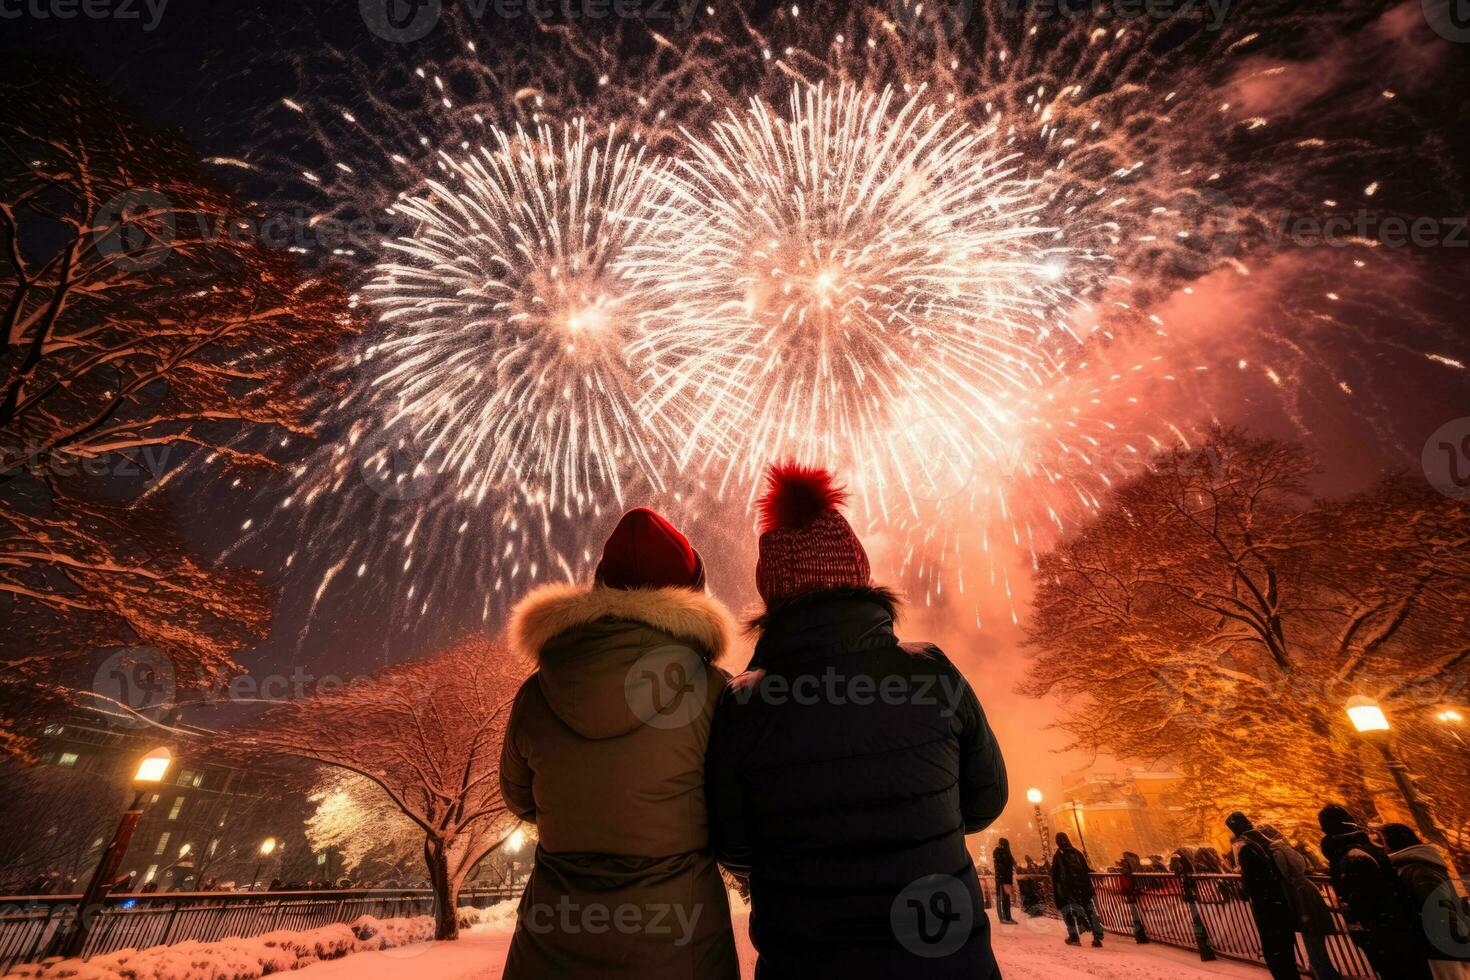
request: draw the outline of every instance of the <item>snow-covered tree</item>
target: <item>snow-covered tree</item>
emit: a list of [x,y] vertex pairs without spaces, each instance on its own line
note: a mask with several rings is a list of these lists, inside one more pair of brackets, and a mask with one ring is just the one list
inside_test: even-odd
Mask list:
[[1308,491],[1317,461],[1298,446],[1216,429],[1201,447],[1164,452],[1143,474],[1113,490],[1096,516],[1039,561],[1037,597],[1028,630],[1035,657],[1023,692],[1061,697],[1069,710],[1062,724],[1080,744],[1127,758],[1170,761],[1191,778],[1183,802],[1200,820],[1199,832],[1213,831],[1224,813],[1239,807],[1310,835],[1316,810],[1326,801],[1341,801],[1373,815],[1378,804],[1379,763],[1350,728],[1343,707],[1355,692],[1376,696],[1390,713],[1411,725],[1440,702],[1457,697],[1453,672],[1464,663],[1470,582],[1464,571],[1470,508],[1407,478],[1391,478],[1363,495],[1336,502],[1313,502]]
[[461,884],[482,858],[503,844],[518,822],[509,813],[499,791],[499,757],[512,702],[521,680],[504,648],[483,639],[471,639],[428,658],[387,667],[343,690],[271,708],[233,741],[240,751],[284,753],[325,763],[371,781],[420,832],[422,852],[436,900],[436,938],[457,939],[456,907]]
[[314,851],[335,851],[338,856],[341,873],[368,880],[386,877],[402,877],[404,870],[423,861],[424,831],[394,803],[383,789],[368,778],[340,769],[328,769],[308,800],[315,808],[306,823],[306,838]]
[[[298,274],[291,257],[239,232],[254,223],[247,207],[206,178],[193,152],[175,135],[154,131],[102,87],[51,65],[10,59],[0,75],[0,332],[6,342],[0,360],[0,642],[6,653],[0,688],[55,683],[58,662],[112,646],[152,646],[173,660],[180,684],[213,684],[235,671],[234,652],[264,636],[269,620],[268,595],[253,571],[205,568],[178,540],[163,494],[147,494],[189,457],[223,479],[245,481],[253,471],[275,466],[268,449],[311,430],[303,381],[353,327],[342,290],[330,281]],[[12,725],[0,722],[0,750],[23,750]]]

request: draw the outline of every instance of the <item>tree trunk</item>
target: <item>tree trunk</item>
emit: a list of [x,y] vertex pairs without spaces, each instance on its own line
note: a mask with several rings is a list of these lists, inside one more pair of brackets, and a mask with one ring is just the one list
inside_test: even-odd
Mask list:
[[435,940],[442,941],[458,940],[457,908],[458,902],[459,879],[450,872],[447,859],[448,841],[436,839],[426,835],[425,846],[425,857],[434,898]]

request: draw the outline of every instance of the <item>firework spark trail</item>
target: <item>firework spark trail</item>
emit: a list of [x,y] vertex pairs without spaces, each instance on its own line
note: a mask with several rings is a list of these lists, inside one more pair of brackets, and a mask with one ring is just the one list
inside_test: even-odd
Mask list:
[[379,418],[388,429],[406,426],[419,442],[423,464],[450,478],[454,490],[480,504],[491,491],[531,487],[564,513],[606,496],[622,502],[625,473],[632,468],[659,489],[667,435],[637,410],[638,383],[625,355],[640,298],[615,267],[620,254],[657,235],[661,168],[614,134],[592,145],[580,120],[556,135],[545,126],[536,134],[491,130],[491,143],[465,159],[439,154],[446,180],[430,180],[423,191],[397,202],[393,209],[416,222],[413,237],[386,243],[396,260],[380,264],[364,292],[388,332],[371,350],[371,387],[383,403]]
[[917,514],[910,469],[916,454],[896,451],[911,426],[942,419],[932,435],[951,447],[978,442],[995,458],[1016,398],[1042,384],[1052,368],[1045,347],[1054,332],[1072,333],[1064,312],[1072,302],[1062,282],[1070,255],[1058,229],[1039,224],[1032,184],[1016,176],[1016,158],[995,148],[995,131],[977,131],[917,93],[906,100],[845,85],[832,90],[801,85],[792,92],[786,117],[757,99],[745,114],[730,113],[706,140],[690,133],[690,158],[668,182],[675,188],[669,222],[677,227],[677,247],[630,249],[629,271],[662,307],[648,314],[635,350],[656,366],[652,404],[660,410],[698,390],[714,409],[689,422],[683,460],[703,459],[709,447],[733,444],[724,463],[725,483],[751,486],[764,461],[784,455],[827,462],[850,474],[867,508],[887,520],[900,508]]
[[[1266,3],[1242,8],[1218,31],[1167,18],[1042,17],[1004,0],[980,0],[967,34],[914,39],[892,3],[854,4],[817,16],[785,6],[757,25],[735,4],[708,8],[687,28],[617,20],[614,38],[572,25],[547,26],[504,73],[474,49],[475,25],[446,18],[432,60],[368,67],[349,52],[310,53],[296,66],[302,92],[282,104],[328,161],[253,160],[265,172],[299,176],[317,213],[344,217],[393,210],[422,224],[417,255],[366,240],[347,257],[389,290],[363,289],[366,308],[389,315],[351,365],[355,392],[327,413],[340,437],[304,465],[290,506],[333,551],[312,564],[344,569],[334,584],[387,567],[411,617],[466,594],[498,594],[484,618],[536,576],[585,573],[602,510],[634,497],[722,529],[740,525],[750,472],[775,448],[836,460],[857,482],[864,509],[932,599],[951,588],[1012,592],[1012,571],[1159,445],[1186,438],[1223,365],[1209,330],[1178,329],[1150,308],[1219,271],[1244,277],[1272,250],[1260,233],[1270,207],[1339,206],[1338,169],[1376,167],[1403,150],[1392,138],[1373,144],[1371,120],[1401,104],[1362,71],[1324,81],[1341,96],[1272,106],[1281,79],[1313,70],[1281,39],[1349,36],[1372,12],[1366,2],[1328,13]],[[577,362],[508,325],[517,294],[474,278],[493,250],[455,248],[479,232],[536,250],[548,239],[498,223],[463,169],[500,146],[586,116],[589,148],[609,134],[680,161],[645,190],[659,230],[693,243],[665,253],[628,223],[591,278],[578,275],[515,323],[569,326],[574,307],[628,341],[625,357],[598,359],[600,381],[575,374],[571,401],[551,379],[573,373]],[[1282,302],[1231,341],[1286,404],[1367,388],[1330,375],[1341,324],[1332,312]],[[455,319],[500,323],[519,350],[476,353]],[[499,403],[473,380],[501,364],[543,363],[548,374],[517,371]],[[423,446],[456,465],[415,480]],[[542,165],[573,174],[565,136]],[[523,253],[508,253],[524,282],[535,264]],[[616,395],[606,402],[575,398],[601,384]],[[1368,352],[1383,343],[1365,327],[1354,333]],[[1375,66],[1384,56],[1366,41],[1357,57]],[[549,173],[529,166],[514,176],[529,185]],[[703,275],[714,296],[684,289]],[[856,140],[864,118],[883,125]],[[1439,151],[1415,147],[1435,167]]]

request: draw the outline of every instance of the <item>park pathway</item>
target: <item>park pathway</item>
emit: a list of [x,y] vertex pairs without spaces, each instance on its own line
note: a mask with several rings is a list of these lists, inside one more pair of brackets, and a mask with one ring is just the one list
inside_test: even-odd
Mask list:
[[[1218,980],[1222,978],[1262,980],[1268,976],[1264,968],[1226,961],[1202,963],[1194,953],[1156,944],[1140,946],[1126,937],[1108,936],[1102,949],[1069,947],[1063,943],[1064,932],[1059,921],[1044,918],[1023,921],[1022,925],[1002,927],[991,921],[994,946],[1005,980]],[[314,965],[291,975],[307,980],[394,980],[405,975],[434,980],[499,980],[509,944],[511,925],[496,925],[466,930],[457,943],[422,943],[390,950],[352,955],[339,960]],[[738,912],[736,920],[744,978],[753,977],[754,954],[745,935],[746,915]]]

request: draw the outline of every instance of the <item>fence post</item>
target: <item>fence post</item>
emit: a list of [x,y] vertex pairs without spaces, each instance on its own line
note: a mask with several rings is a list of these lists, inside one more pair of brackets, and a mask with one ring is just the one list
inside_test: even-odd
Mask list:
[[175,920],[177,917],[181,900],[176,899],[173,903],[170,913],[158,942],[153,945],[169,945],[169,939],[171,935]]
[[1210,942],[1207,929],[1199,908],[1198,897],[1198,884],[1193,874],[1180,874],[1185,901],[1190,911],[1198,953],[1202,961],[1212,961],[1217,958]]

